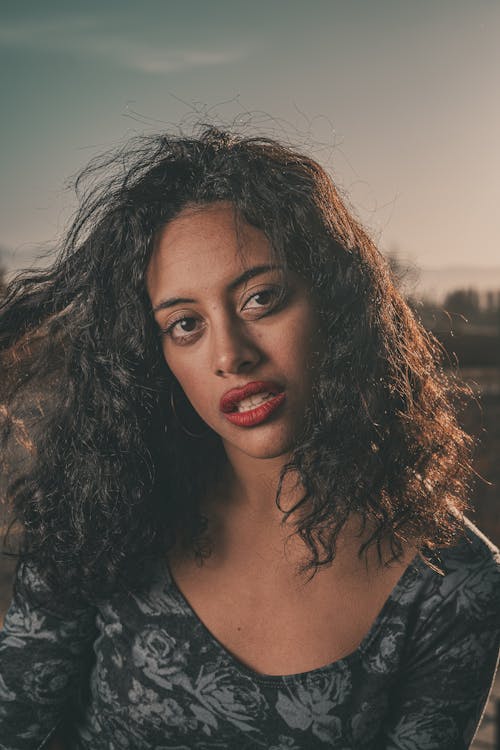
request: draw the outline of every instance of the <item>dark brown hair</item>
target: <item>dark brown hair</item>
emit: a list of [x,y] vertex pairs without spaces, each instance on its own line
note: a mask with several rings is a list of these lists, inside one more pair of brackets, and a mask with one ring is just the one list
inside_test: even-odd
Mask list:
[[[334,560],[337,536],[353,511],[377,529],[364,547],[389,539],[394,561],[401,555],[403,541],[411,538],[423,552],[457,543],[464,530],[472,441],[457,424],[456,408],[467,392],[443,367],[440,347],[416,318],[398,290],[386,261],[344,204],[326,171],[310,158],[269,138],[245,137],[209,126],[193,137],[162,135],[137,138],[122,149],[92,161],[75,182],[81,205],[58,256],[47,270],[21,272],[10,284],[0,311],[0,355],[4,375],[1,423],[7,483],[6,501],[23,530],[19,554],[60,585],[61,597],[80,596],[93,601],[121,587],[130,589],[147,581],[150,566],[183,532],[201,557],[206,523],[197,501],[225,457],[219,437],[211,431],[200,441],[180,430],[171,410],[169,395],[174,379],[166,364],[145,287],[145,273],[157,231],[186,205],[231,201],[239,215],[266,234],[277,259],[309,279],[327,342],[304,431],[283,474],[297,472],[305,491],[299,505],[286,513],[311,552],[304,570],[314,571]],[[14,457],[30,457],[15,469]]]

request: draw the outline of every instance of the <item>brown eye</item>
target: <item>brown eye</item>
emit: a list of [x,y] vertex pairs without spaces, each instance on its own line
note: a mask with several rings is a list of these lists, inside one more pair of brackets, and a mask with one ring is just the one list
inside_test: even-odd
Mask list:
[[[283,300],[284,296],[284,290],[277,287],[270,287],[259,291],[250,296],[245,304],[243,309],[257,310],[263,308],[275,308],[279,302]],[[250,304],[253,299],[257,304]]]
[[166,328],[161,330],[161,334],[169,336],[174,341],[177,343],[183,343],[192,338],[200,330],[196,327],[199,322],[197,318],[186,316],[182,316],[171,322]]
[[195,324],[196,324],[196,320],[193,318],[183,318],[178,321],[177,321],[175,325],[179,325],[184,332],[190,332],[192,331]]
[[266,290],[262,292],[260,292],[254,296],[254,298],[259,305],[264,305],[268,304],[272,297],[270,290]]

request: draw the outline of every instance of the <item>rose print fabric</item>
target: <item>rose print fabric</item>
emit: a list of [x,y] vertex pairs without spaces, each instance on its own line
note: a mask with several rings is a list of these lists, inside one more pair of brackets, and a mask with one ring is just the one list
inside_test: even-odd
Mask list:
[[115,596],[99,607],[63,612],[35,605],[34,596],[45,588],[33,570],[18,568],[13,599],[0,636],[0,750],[25,750],[43,747],[57,727],[64,732],[68,750],[225,750],[229,748],[277,750],[374,750],[459,750],[469,747],[481,718],[498,663],[500,643],[500,552],[469,520],[467,536],[456,548],[440,550],[435,560],[445,575],[433,571],[417,556],[403,574],[358,649],[345,658],[309,672],[284,676],[263,676],[244,666],[209,633],[177,588],[165,562],[160,562],[149,590],[142,595]]

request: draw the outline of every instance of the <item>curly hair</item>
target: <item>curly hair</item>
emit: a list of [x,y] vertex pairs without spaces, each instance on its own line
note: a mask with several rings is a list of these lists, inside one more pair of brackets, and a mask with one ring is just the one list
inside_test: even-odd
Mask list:
[[353,511],[376,531],[359,550],[360,556],[373,544],[389,539],[393,562],[402,556],[402,541],[411,538],[432,568],[432,549],[456,544],[465,531],[463,513],[467,510],[473,440],[459,427],[457,406],[467,397],[467,389],[443,365],[443,350],[407,305],[383,256],[343,202],[329,175],[315,160],[271,138],[247,136],[205,124],[192,136],[162,134],[136,137],[122,148],[94,159],[75,180],[80,207],[52,264],[44,270],[24,269],[10,283],[0,309],[0,360],[3,372],[0,425],[6,482],[5,502],[21,529],[18,557],[33,561],[64,599],[96,601],[119,589],[131,590],[146,583],[156,556],[164,555],[181,533],[200,557],[208,554],[205,536],[208,522],[199,509],[201,495],[217,477],[225,456],[220,438],[211,429],[201,441],[180,430],[168,398],[175,379],[166,364],[145,284],[145,273],[158,231],[185,207],[230,200],[239,216],[266,234],[276,261],[309,279],[326,341],[305,426],[282,473],[275,500],[278,507],[286,473],[297,472],[304,490],[300,502],[283,514],[283,523],[295,512],[294,529],[311,553],[302,570],[314,572],[334,560],[338,535]]

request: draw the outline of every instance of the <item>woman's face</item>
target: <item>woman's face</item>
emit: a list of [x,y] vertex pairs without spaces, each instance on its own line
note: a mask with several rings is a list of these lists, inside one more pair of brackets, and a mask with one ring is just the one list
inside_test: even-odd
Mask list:
[[303,423],[304,412],[310,398],[314,367],[320,347],[318,323],[307,284],[296,273],[288,272],[284,283],[272,262],[269,243],[264,233],[241,220],[236,234],[234,210],[230,203],[220,202],[206,206],[186,209],[164,227],[160,233],[146,273],[147,288],[161,336],[165,360],[197,413],[222,438],[228,457],[235,450],[256,458],[273,458],[289,453]]

